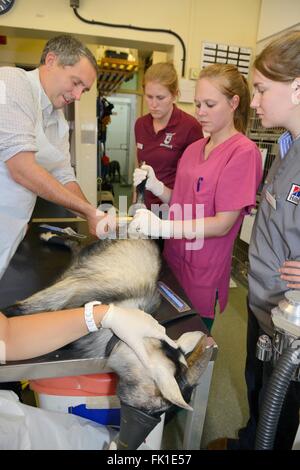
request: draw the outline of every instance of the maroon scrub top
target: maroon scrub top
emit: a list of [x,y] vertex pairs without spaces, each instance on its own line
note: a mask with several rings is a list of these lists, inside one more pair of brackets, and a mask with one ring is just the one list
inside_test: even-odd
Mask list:
[[[139,164],[143,162],[153,167],[157,178],[163,182],[168,187],[173,190],[178,162],[184,151],[190,144],[203,137],[201,126],[195,118],[187,113],[181,110],[174,105],[170,119],[166,127],[155,134],[153,123],[153,119],[150,113],[142,117],[138,118],[135,124],[135,134],[137,149],[137,157]],[[148,209],[151,209],[151,204],[161,204],[160,199],[155,196],[150,192],[146,190],[145,195],[145,203]]]

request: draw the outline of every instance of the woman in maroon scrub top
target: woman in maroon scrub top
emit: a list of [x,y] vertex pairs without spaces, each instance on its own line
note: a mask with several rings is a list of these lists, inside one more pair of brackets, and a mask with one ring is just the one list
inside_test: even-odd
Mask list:
[[[145,99],[150,113],[137,119],[135,126],[135,134],[137,149],[137,153],[138,167],[144,162],[153,168],[158,178],[168,187],[172,189],[174,186],[177,166],[178,162],[187,146],[199,139],[203,136],[201,126],[195,118],[181,110],[174,104],[178,96],[178,79],[176,71],[174,67],[171,63],[158,63],[149,67],[145,73],[143,86]],[[151,210],[151,204],[161,204],[161,200],[151,193],[153,192],[145,191],[145,203],[147,208]]]
[[[198,119],[204,131],[210,136],[199,140],[187,147],[179,163],[174,189],[170,189],[157,178],[152,168],[146,165],[135,170],[134,180],[136,185],[147,176],[146,187],[160,197],[163,202],[170,203],[169,220],[161,220],[145,209],[139,210],[130,226],[130,233],[135,233],[139,236],[166,237],[165,243],[164,256],[195,308],[206,321],[207,326],[211,328],[215,313],[215,307],[218,299],[221,312],[225,309],[228,297],[233,244],[244,217],[256,203],[256,192],[262,176],[262,166],[260,152],[254,143],[244,135],[248,121],[250,98],[249,88],[246,80],[233,65],[215,64],[206,68],[201,72],[196,88],[195,101]],[[203,210],[199,216],[199,207]]]

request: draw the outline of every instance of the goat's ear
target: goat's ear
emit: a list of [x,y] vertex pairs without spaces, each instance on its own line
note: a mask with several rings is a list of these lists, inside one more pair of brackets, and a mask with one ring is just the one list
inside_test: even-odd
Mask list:
[[154,373],[155,377],[154,378],[157,385],[164,398],[176,405],[180,407],[188,410],[192,410],[192,407],[186,403],[182,395],[179,387],[171,371],[167,370],[165,367],[157,367]]
[[199,331],[195,331],[193,332],[188,332],[181,335],[179,339],[176,340],[176,342],[179,346],[184,354],[186,355],[192,351],[200,340],[205,334]]

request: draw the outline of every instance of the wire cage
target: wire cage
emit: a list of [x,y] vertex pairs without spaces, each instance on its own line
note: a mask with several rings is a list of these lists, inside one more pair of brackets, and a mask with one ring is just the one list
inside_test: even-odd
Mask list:
[[274,159],[278,152],[278,140],[280,136],[286,130],[283,128],[277,128],[275,127],[266,129],[262,127],[261,122],[258,116],[256,114],[254,109],[251,112],[247,134],[250,139],[255,142],[260,149],[267,149],[264,165],[263,177],[263,181],[264,181],[270,168],[272,164]]

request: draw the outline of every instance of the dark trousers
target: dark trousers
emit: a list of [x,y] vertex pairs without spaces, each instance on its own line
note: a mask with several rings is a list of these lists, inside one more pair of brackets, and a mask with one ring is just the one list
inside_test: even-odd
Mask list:
[[[272,372],[272,367],[270,362],[262,362],[256,358],[256,344],[259,336],[265,333],[259,326],[256,318],[248,306],[247,354],[245,372],[250,417],[246,426],[239,431],[239,448],[244,449],[254,449],[255,437],[259,416],[259,410],[264,397],[268,380]],[[286,450],[291,449],[296,435],[299,424],[300,390],[300,382],[291,381],[283,405],[277,428],[277,432],[274,444],[274,449]]]

